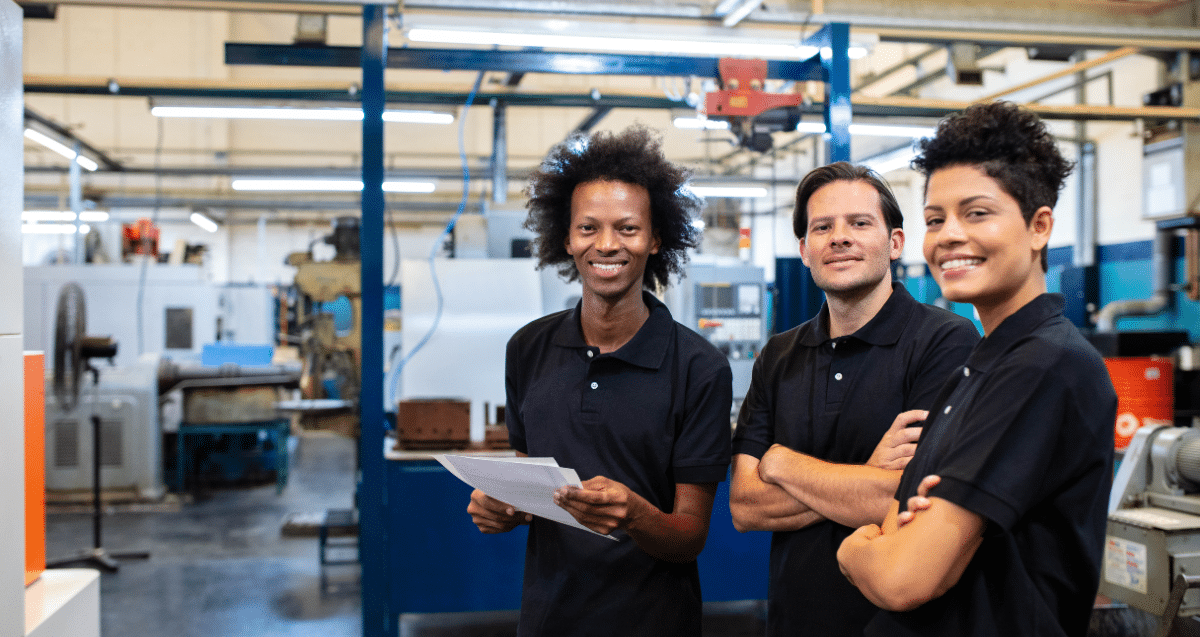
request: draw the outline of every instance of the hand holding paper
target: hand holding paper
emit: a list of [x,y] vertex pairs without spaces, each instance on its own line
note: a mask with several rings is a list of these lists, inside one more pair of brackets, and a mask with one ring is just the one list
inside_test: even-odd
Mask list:
[[[510,505],[517,512],[524,512],[617,540],[611,536],[599,533],[583,525],[570,514],[554,502],[553,495],[556,489],[569,486],[582,487],[581,482],[573,469],[559,467],[553,458],[494,458],[439,454],[433,457],[456,477],[495,500]],[[499,523],[495,532],[501,532]]]

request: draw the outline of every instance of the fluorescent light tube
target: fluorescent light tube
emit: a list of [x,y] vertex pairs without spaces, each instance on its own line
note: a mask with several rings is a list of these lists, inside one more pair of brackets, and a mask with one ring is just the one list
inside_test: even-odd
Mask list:
[[193,212],[189,218],[194,224],[211,233],[217,231],[219,227],[217,223],[208,217],[198,212]]
[[[76,231],[76,225],[65,223],[25,223],[20,227],[23,234],[74,234]],[[87,234],[90,230],[90,225],[84,224],[79,227],[79,234]]]
[[[22,220],[27,221],[46,221],[73,222],[76,218],[74,213],[70,211],[36,210],[22,211]],[[85,211],[80,214],[80,221],[102,222],[109,220],[109,213],[102,211]]]
[[908,168],[916,154],[915,149],[908,147],[897,149],[869,159],[861,163],[882,175],[892,171],[904,168]]
[[[232,189],[239,191],[294,191],[317,192],[360,192],[363,188],[362,180],[340,179],[234,179],[231,184]],[[388,181],[383,184],[384,192],[409,193],[432,193],[436,187],[433,181]]]
[[768,196],[768,188],[755,186],[751,187],[735,186],[708,186],[692,185],[688,187],[694,194],[700,197],[710,198],[760,198]]
[[45,147],[69,160],[74,160],[83,168],[90,171],[94,171],[98,169],[98,164],[94,161],[82,155],[77,156],[77,153],[69,147],[39,132],[29,128],[25,128],[24,133],[25,137],[44,146]]
[[729,122],[726,120],[719,120],[703,119],[696,117],[676,117],[673,121],[675,127],[682,129],[729,130]]
[[[360,121],[364,118],[361,108],[330,107],[323,108],[195,106],[153,106],[150,114],[159,117],[192,118],[254,119],[325,121]],[[397,123],[449,124],[454,121],[454,114],[431,111],[389,110],[383,113],[383,121]]]
[[491,45],[619,52],[638,52],[694,55],[708,57],[734,56],[773,59],[807,59],[817,54],[818,48],[782,42],[777,43],[742,40],[702,40],[593,36],[574,34],[561,35],[545,33],[509,32],[486,30],[462,30],[450,28],[418,28],[409,29],[407,36],[410,41],[446,44]]

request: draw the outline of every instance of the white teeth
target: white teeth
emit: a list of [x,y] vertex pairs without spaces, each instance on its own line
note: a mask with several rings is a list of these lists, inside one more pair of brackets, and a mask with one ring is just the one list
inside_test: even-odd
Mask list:
[[610,272],[614,272],[621,268],[621,264],[607,264],[593,263],[592,265],[596,268],[600,270]]
[[941,268],[944,270],[959,268],[972,268],[982,263],[983,259],[977,258],[963,258],[945,262],[941,264]]

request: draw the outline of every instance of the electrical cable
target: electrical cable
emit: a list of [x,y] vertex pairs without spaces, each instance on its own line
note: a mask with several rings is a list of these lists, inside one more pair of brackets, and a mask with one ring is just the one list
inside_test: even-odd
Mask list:
[[400,373],[407,364],[430,340],[438,328],[444,310],[444,298],[436,269],[436,256],[445,239],[453,230],[458,220],[464,212],[469,199],[470,173],[465,147],[465,126],[469,110],[480,88],[485,72],[480,71],[466,100],[459,120],[458,139],[458,147],[463,176],[462,194],[458,208],[445,227],[432,244],[428,258],[428,262],[437,302],[434,319],[429,329],[420,340],[389,372],[394,378],[388,382],[388,387],[392,387],[397,381]]

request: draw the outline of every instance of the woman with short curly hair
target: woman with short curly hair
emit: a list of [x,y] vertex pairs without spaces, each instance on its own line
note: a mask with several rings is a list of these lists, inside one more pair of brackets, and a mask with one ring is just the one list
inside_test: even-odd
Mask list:
[[700,636],[701,594],[696,558],[705,544],[717,484],[726,477],[730,456],[731,373],[727,360],[706,340],[673,320],[666,306],[645,289],[666,285],[671,274],[678,273],[697,237],[691,222],[700,202],[684,187],[689,173],[665,160],[657,136],[637,125],[618,134],[576,135],[554,148],[530,180],[527,227],[537,232],[534,248],[540,266],[557,266],[564,277],[582,282],[581,302],[573,309],[542,317],[519,330],[508,343],[506,358],[506,419],[511,445],[521,455],[554,458],[560,466],[576,469],[583,486],[560,488],[553,500],[591,532],[525,514],[476,490],[467,509],[482,533],[502,533],[529,524],[518,635]]
[[916,635],[1086,635],[1099,580],[1112,468],[1116,396],[1100,355],[1062,315],[1063,296],[1046,293],[1046,249],[1053,224],[1053,207],[1070,167],[1038,116],[1011,103],[978,104],[942,121],[934,137],[924,141],[914,166],[926,174],[924,256],[946,299],[973,304],[986,335],[962,367],[951,374],[936,400],[883,527],[863,526],[843,542],[837,555],[843,571],[868,599],[888,611],[877,614],[864,633],[871,636]]

